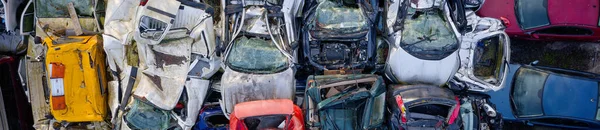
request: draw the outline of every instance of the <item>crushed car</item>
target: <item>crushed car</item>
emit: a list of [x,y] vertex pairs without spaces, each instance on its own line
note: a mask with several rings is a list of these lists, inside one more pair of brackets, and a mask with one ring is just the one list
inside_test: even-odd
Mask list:
[[[97,32],[101,30],[101,24],[97,22],[101,17],[96,13],[103,11],[104,0],[80,1],[59,1],[33,0],[28,2],[22,14],[20,24],[21,34],[27,35],[28,47],[26,65],[28,69],[27,77],[35,124],[36,129],[52,126],[68,127],[72,125],[76,127],[78,122],[92,122],[90,127],[101,128],[107,128],[104,120],[108,115],[106,103],[107,97],[107,82],[105,61],[101,38]],[[59,125],[48,124],[52,122],[67,122]]]
[[384,120],[386,89],[385,84],[381,76],[369,74],[350,74],[348,75],[331,75],[309,76],[307,80],[307,89],[305,95],[303,106],[304,106],[307,129],[334,129],[338,130],[355,129],[386,129],[383,124]]
[[427,0],[393,0],[386,3],[386,23],[385,21],[387,40],[390,44],[389,54],[385,69],[385,75],[395,83],[422,84],[428,84],[440,86],[445,84],[456,72],[459,66],[459,61],[458,50],[460,46],[462,31],[465,17],[459,17],[464,15],[464,8],[456,8],[457,3],[452,1],[440,0],[435,1]]
[[[204,3],[189,1],[168,1],[144,0],[142,1],[118,1],[108,4],[106,26],[104,34],[107,38],[105,49],[109,55],[108,62],[114,80],[111,88],[114,92],[110,102],[113,115],[112,122],[115,128],[131,129],[164,128],[192,129],[195,123],[211,83],[209,78],[220,69],[220,57],[216,52],[217,45],[213,28],[213,22],[214,8]],[[156,115],[156,117],[142,116],[146,114]],[[160,118],[157,123],[153,118]],[[117,13],[121,11],[130,13]],[[150,126],[146,123],[154,123]]]
[[292,43],[297,42],[296,30],[294,20],[298,11],[302,4],[302,0],[269,0],[265,1],[259,0],[222,0],[224,13],[223,24],[224,29],[222,34],[225,48],[223,55],[223,67],[224,71],[221,80],[221,89],[222,99],[220,102],[221,108],[228,117],[233,111],[237,103],[257,100],[278,99],[288,99],[293,100],[295,95],[295,78],[294,80],[297,48],[292,48]]
[[272,99],[270,100],[261,100],[238,103],[235,108],[230,118],[229,129],[234,130],[260,130],[271,129],[284,130],[282,129],[291,130],[304,130],[304,120],[302,110],[300,107],[296,106],[292,100],[286,99]]
[[304,12],[304,25],[302,29],[302,41],[303,57],[304,64],[308,66],[317,73],[335,73],[337,74],[345,72],[335,72],[342,70],[367,70],[372,69],[376,66],[377,60],[376,56],[377,50],[377,41],[376,37],[377,33],[376,26],[379,20],[377,16],[379,12],[377,1],[373,0],[361,1],[346,1],[324,0],[312,0],[307,2]]

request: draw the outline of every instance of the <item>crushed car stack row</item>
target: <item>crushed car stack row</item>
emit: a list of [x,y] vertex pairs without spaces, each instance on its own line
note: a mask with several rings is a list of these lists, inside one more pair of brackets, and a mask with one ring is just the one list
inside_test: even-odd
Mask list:
[[[505,81],[515,73],[510,64],[510,38],[505,32],[506,20],[479,16],[475,12],[483,6],[484,1],[476,0],[206,0],[91,0],[87,1],[69,0],[31,0],[24,3],[19,26],[9,20],[4,28],[17,28],[4,41],[21,40],[20,44],[7,44],[0,51],[26,55],[17,68],[25,70],[23,74],[10,74],[19,77],[31,106],[33,117],[33,129],[83,128],[88,129],[196,129],[202,130],[223,129],[291,129],[295,130],[314,129],[339,130],[368,129],[503,129],[503,111],[496,111],[496,99],[490,100],[489,92],[504,92]],[[12,57],[0,57],[0,65],[16,62]]]

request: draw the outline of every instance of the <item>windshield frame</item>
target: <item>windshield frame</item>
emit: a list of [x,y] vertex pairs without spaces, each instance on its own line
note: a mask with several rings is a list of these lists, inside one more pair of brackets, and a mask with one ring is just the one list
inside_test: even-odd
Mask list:
[[543,24],[534,26],[527,26],[527,27],[524,25],[525,21],[523,21],[522,17],[523,17],[521,13],[520,15],[521,10],[520,9],[522,8],[518,6],[520,5],[519,2],[522,1],[532,1],[530,0],[514,0],[514,10],[516,19],[519,24],[519,27],[523,30],[527,30],[541,27],[551,25],[550,20],[548,15],[548,11],[547,7],[548,1],[546,0],[541,0],[543,1],[542,3],[546,5],[546,9],[543,11],[545,14],[545,20],[548,22],[543,22],[547,24]]
[[[552,74],[550,73],[539,70],[535,68],[532,68],[524,66],[522,67],[521,67],[516,71],[512,81],[510,93],[509,91],[509,98],[511,105],[512,110],[512,114],[517,117],[522,118],[540,117],[546,115],[544,111],[543,104],[544,97],[543,92],[544,88],[545,90],[546,82],[547,78]],[[540,104],[539,108],[541,109],[541,114],[529,115],[521,115],[517,114],[517,109],[518,109],[516,105],[516,98],[514,95],[516,80],[522,75],[519,75],[520,72],[526,69],[530,71],[534,71],[546,74],[545,78],[544,76],[544,81],[542,85],[540,90],[538,90],[542,92],[542,94],[540,98]]]

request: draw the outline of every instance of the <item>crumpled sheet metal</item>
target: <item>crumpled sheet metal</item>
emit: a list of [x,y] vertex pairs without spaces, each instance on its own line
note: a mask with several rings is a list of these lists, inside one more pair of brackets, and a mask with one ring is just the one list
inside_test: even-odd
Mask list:
[[[496,91],[503,88],[504,84],[503,79],[506,77],[508,70],[506,65],[503,74],[502,79],[499,84],[493,84],[487,83],[477,79],[474,75],[474,57],[475,49],[479,41],[485,38],[497,35],[502,35],[504,45],[502,49],[505,57],[504,57],[506,61],[510,61],[510,40],[508,36],[504,31],[504,27],[500,20],[492,18],[485,17],[483,18],[476,15],[471,11],[467,11],[468,26],[472,26],[473,30],[464,34],[459,52],[460,60],[460,67],[454,77],[457,80],[468,84],[469,90],[474,91],[478,91],[483,92],[491,90]],[[503,66],[505,61],[503,60]]]
[[221,106],[225,112],[227,116],[233,112],[235,104],[242,102],[261,100],[274,99],[292,99],[295,95],[295,86],[294,73],[292,69],[290,68],[282,72],[270,74],[251,74],[239,72],[234,71],[229,68],[226,68],[221,80],[222,93],[221,91],[222,99]]
[[151,103],[157,107],[164,110],[171,110],[175,105],[183,90],[189,67],[190,62],[192,38],[189,37],[184,33],[170,35],[157,45],[150,45],[138,42],[138,48],[140,59],[140,69],[142,74],[138,75],[139,83],[133,94],[142,100],[144,100]]
[[182,117],[176,114],[172,111],[170,112],[174,115],[177,122],[182,129],[186,130],[190,130],[194,125],[196,123],[197,117],[200,113],[200,110],[202,107],[209,88],[210,80],[205,80],[201,79],[191,78],[190,81],[186,81],[186,90],[188,98],[187,104],[185,104],[186,110],[186,114],[185,118]]

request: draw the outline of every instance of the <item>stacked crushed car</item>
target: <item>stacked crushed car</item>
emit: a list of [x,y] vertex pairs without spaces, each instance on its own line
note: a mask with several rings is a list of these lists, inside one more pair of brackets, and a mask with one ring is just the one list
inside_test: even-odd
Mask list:
[[[366,129],[503,129],[505,110],[496,111],[497,103],[509,99],[490,99],[499,93],[509,92],[504,86],[517,89],[510,96],[534,98],[531,94],[520,91],[533,90],[522,86],[537,86],[523,82],[530,80],[543,82],[539,75],[548,77],[551,73],[576,73],[564,70],[530,69],[541,72],[532,72],[510,65],[510,38],[504,31],[507,24],[502,18],[481,17],[474,13],[484,6],[484,0],[87,0],[33,0],[4,3],[6,20],[0,51],[17,54],[25,54],[25,58],[15,61],[14,57],[0,56],[0,65],[6,64],[19,70],[10,74],[16,88],[21,88],[29,103],[18,107],[31,107],[34,129],[182,129],[212,130],[231,129],[241,130],[284,129],[302,130],[307,129],[347,130]],[[530,73],[539,77],[512,78],[514,74]],[[531,102],[521,100],[511,101],[519,107]],[[1,128],[8,129],[6,119],[1,119]],[[510,105],[497,108],[510,110]],[[16,6],[23,6],[21,11],[16,11]],[[22,124],[32,120],[23,118]],[[588,80],[600,80],[599,76]],[[527,116],[532,113],[516,113]]]

